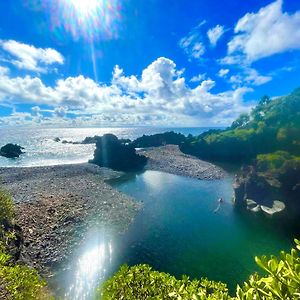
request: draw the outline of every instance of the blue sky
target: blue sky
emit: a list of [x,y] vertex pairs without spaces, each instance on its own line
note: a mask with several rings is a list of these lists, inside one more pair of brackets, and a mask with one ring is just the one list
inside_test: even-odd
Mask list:
[[300,85],[300,2],[292,0],[278,0],[274,1],[256,0],[243,1],[233,0],[197,0],[193,1],[175,0],[50,0],[9,0],[0,2],[0,126],[15,125],[62,126],[221,126],[230,124],[239,114],[249,111],[262,95],[267,94],[273,97],[287,94]]

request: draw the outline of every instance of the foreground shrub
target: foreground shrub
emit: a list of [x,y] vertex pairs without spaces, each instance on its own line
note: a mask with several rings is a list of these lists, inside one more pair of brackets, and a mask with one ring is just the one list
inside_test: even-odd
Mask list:
[[4,223],[11,222],[13,218],[15,213],[14,206],[12,198],[8,192],[7,192],[2,189],[0,189],[0,225],[3,225]]
[[179,280],[168,274],[152,270],[148,265],[139,265],[132,267],[124,266],[110,279],[101,286],[97,292],[96,299],[119,299],[134,300],[155,299],[210,300],[220,300],[224,299],[237,300],[289,300],[300,299],[300,259],[299,254],[300,246],[300,242],[296,240],[296,248],[291,250],[290,253],[281,252],[279,257],[271,256],[270,260],[265,256],[259,258],[255,258],[257,264],[265,273],[265,275],[260,275],[256,273],[250,276],[249,280],[241,287],[237,285],[236,296],[230,296],[227,288],[225,284],[204,279],[196,280],[190,280],[187,276]]
[[45,291],[45,282],[41,280],[36,270],[20,264],[14,264],[20,250],[20,233],[16,231],[17,226],[13,224],[13,220],[15,213],[14,204],[12,199],[8,192],[0,189],[0,299],[24,300],[45,299],[51,299]]
[[26,266],[17,264],[13,265],[10,261],[11,257],[5,251],[3,244],[0,244],[0,299],[28,300],[39,299],[50,299],[44,291],[45,282],[41,280],[39,276],[35,270]]
[[107,281],[102,288],[99,289],[97,297],[99,299],[109,300],[114,299],[130,299],[134,300],[153,299],[180,299],[185,300],[196,299],[221,300],[230,299],[226,285],[222,283],[210,281],[206,279],[196,280],[191,280],[185,276],[180,280],[168,274],[152,270],[152,268],[147,265],[138,265],[130,268],[125,265],[115,274],[113,278]]
[[245,282],[243,287],[237,287],[237,299],[241,300],[256,299],[264,300],[271,299],[283,299],[285,300],[300,299],[300,259],[299,255],[300,245],[300,241],[296,240],[296,249],[292,249],[289,253],[281,252],[279,257],[271,256],[270,260],[265,256],[260,258],[256,257],[255,259],[257,264],[268,274],[262,277],[256,274],[250,276],[249,282]]

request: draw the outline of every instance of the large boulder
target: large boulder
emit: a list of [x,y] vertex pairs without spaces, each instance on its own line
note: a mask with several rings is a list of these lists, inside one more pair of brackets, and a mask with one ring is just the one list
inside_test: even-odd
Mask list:
[[235,176],[234,187],[234,192],[235,204],[246,208],[252,212],[258,212],[262,211],[267,215],[273,215],[284,211],[286,206],[284,202],[277,200],[277,196],[282,195],[281,190],[281,183],[275,178],[271,178],[267,176],[267,174],[257,172],[254,166],[246,166],[242,168],[240,174]]
[[136,154],[136,150],[133,146],[122,143],[115,135],[111,134],[106,134],[96,140],[96,149],[94,153],[94,158],[90,162],[98,165],[102,167],[107,167],[115,170],[124,171],[137,171],[143,169],[147,162],[147,158],[144,156]]
[[0,155],[9,158],[16,158],[20,156],[20,155],[24,153],[22,150],[25,149],[19,145],[15,144],[8,143],[10,144],[7,144],[0,149]]
[[236,175],[233,187],[234,187],[235,199],[235,203],[239,205],[246,206],[247,204],[247,199],[252,199],[257,203],[261,205],[272,205],[271,195],[275,192],[276,187],[269,182],[265,177],[260,174],[256,172],[255,168],[251,166],[247,166],[242,168],[240,175]]

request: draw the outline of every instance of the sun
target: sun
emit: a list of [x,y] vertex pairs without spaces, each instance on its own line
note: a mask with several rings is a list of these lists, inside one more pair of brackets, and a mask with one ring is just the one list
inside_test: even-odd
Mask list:
[[79,15],[89,15],[94,13],[95,11],[104,9],[103,8],[104,2],[103,0],[69,0],[70,4],[72,5]]
[[121,12],[120,14],[122,0],[54,0],[58,4],[55,9],[51,12],[52,18],[51,17],[52,28],[61,34],[61,28],[67,33],[71,33],[72,37],[77,40],[83,38],[88,41],[116,38],[119,22],[121,18]]

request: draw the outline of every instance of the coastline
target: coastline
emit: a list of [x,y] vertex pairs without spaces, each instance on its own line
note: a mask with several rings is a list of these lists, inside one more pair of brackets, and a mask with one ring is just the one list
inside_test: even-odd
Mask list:
[[[111,229],[116,232],[124,232],[133,220],[136,214],[142,206],[142,202],[137,201],[111,187],[107,181],[121,177],[124,173],[101,167],[89,163],[73,164],[35,167],[20,167],[0,168],[0,184],[10,192],[16,205],[16,223],[21,227],[23,238],[20,261],[37,269],[44,278],[52,277],[57,269],[67,265],[77,247],[83,243],[87,232],[95,226]],[[169,145],[160,147],[143,149],[137,152],[150,158],[145,169],[157,170],[183,176],[206,180],[222,179],[225,175],[225,171],[214,165],[189,155],[181,153],[178,146]]]
[[165,146],[146,148],[141,149],[137,151],[138,154],[145,155],[148,159],[145,169],[152,170],[161,171],[173,174],[182,176],[189,177],[201,180],[215,180],[224,178],[226,174],[224,170],[217,166],[211,163],[201,160],[196,157],[182,153],[177,145],[165,145]]
[[84,164],[64,165],[41,167],[11,168],[0,168],[0,177],[2,186],[10,192],[16,205],[16,216],[15,221],[22,230],[23,240],[20,261],[37,269],[44,278],[52,277],[56,269],[66,265],[77,247],[84,242],[85,233],[94,226],[100,226],[109,228],[114,231],[119,232],[125,231],[142,205],[141,203],[115,190],[105,181],[114,178],[120,177],[122,173],[103,168],[88,163]]

